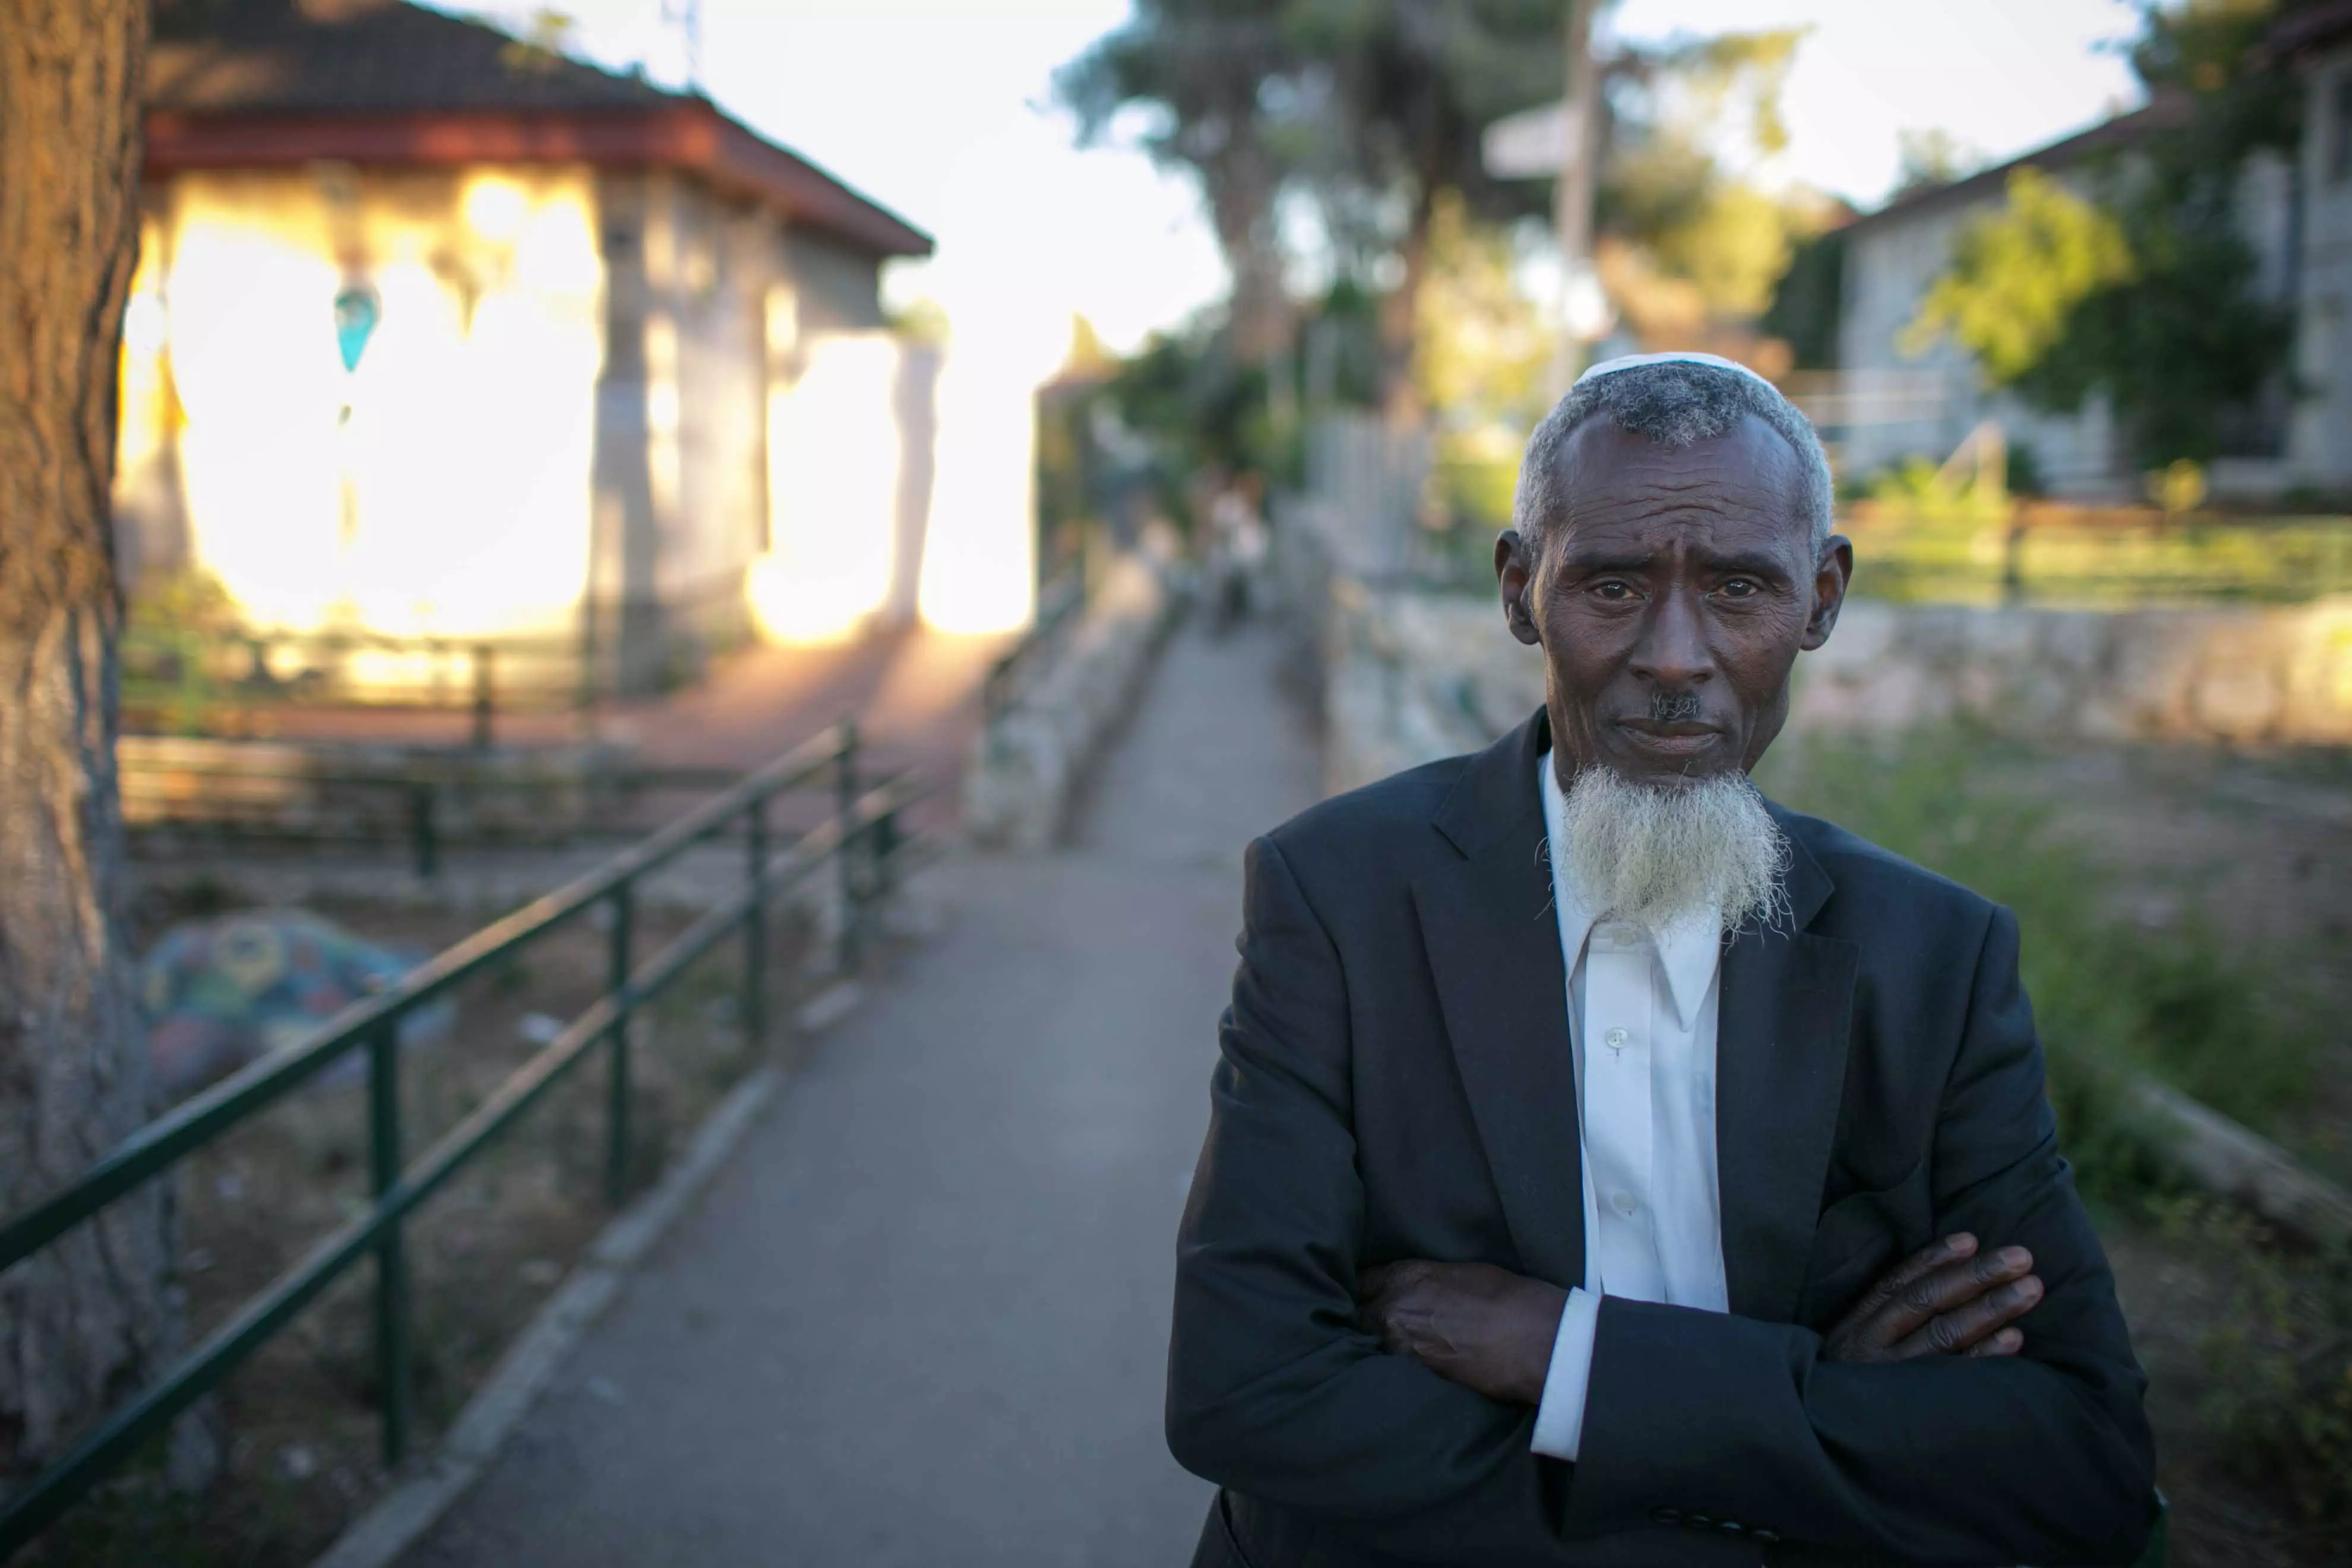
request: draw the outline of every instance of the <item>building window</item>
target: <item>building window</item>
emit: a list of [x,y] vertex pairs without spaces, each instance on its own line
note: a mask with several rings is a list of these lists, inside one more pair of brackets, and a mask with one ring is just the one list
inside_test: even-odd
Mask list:
[[2333,81],[2327,119],[2329,136],[2327,172],[2330,180],[2340,182],[2352,175],[2352,68],[2339,71]]

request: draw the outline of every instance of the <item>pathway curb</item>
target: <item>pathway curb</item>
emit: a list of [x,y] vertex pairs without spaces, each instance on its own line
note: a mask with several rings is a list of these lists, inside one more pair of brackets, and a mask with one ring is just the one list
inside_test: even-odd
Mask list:
[[785,1078],[781,1068],[772,1065],[757,1068],[733,1088],[700,1126],[687,1152],[647,1192],[605,1226],[566,1282],[546,1301],[449,1428],[438,1451],[356,1521],[312,1564],[312,1568],[388,1568],[429,1531],[481,1476],[558,1373],[584,1334],[614,1300],[627,1277],[709,1183],[775,1097]]

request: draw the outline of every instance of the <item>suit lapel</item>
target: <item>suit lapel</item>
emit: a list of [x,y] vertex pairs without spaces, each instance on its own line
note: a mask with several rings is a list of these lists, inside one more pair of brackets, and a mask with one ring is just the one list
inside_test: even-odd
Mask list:
[[1582,1284],[1584,1271],[1580,1161],[1573,1060],[1567,1019],[1566,978],[1543,847],[1544,827],[1535,768],[1549,740],[1541,714],[1472,762],[1435,823],[1464,855],[1417,878],[1412,891],[1450,1040],[1520,1263],[1527,1273],[1565,1288]]
[[1717,1063],[1717,1134],[1724,1256],[1730,1311],[1769,1321],[1792,1321],[1811,1243],[1843,1097],[1853,993],[1859,950],[1849,942],[1811,934],[1804,929],[1832,890],[1829,879],[1794,838],[1788,884],[1793,919],[1790,930],[1742,933],[1727,944],[1720,979]]
[[[1580,1128],[1563,962],[1544,849],[1545,829],[1535,769],[1550,739],[1542,712],[1474,760],[1433,821],[1462,855],[1416,878],[1412,893],[1451,1043],[1522,1268],[1562,1288],[1581,1284],[1585,1273]],[[1793,1320],[1841,1110],[1858,948],[1805,930],[1834,889],[1826,874],[1792,834],[1789,925],[1768,933],[1746,932],[1726,944],[1718,994],[1717,1133],[1724,1255],[1730,1311],[1772,1322]],[[1786,833],[1789,814],[1772,808]]]

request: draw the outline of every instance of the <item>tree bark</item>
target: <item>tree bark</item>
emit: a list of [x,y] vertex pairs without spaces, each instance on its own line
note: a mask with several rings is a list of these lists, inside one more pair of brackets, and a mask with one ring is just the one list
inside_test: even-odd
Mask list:
[[1420,430],[1427,414],[1415,372],[1420,299],[1428,276],[1431,228],[1434,220],[1437,179],[1425,174],[1417,185],[1407,226],[1399,245],[1402,271],[1398,285],[1381,297],[1378,310],[1381,406],[1384,423],[1391,431],[1409,433]]
[[[117,634],[121,621],[110,512],[121,321],[136,253],[140,83],[149,0],[0,0],[0,1212],[13,1214],[62,1187],[145,1120],[150,1110],[145,1050],[121,925],[125,857],[115,770]],[[17,1480],[49,1459],[155,1371],[176,1347],[178,1321],[171,1283],[170,1183],[153,1182],[0,1278],[0,1476]],[[177,1444],[183,1464],[202,1465],[200,1438]]]

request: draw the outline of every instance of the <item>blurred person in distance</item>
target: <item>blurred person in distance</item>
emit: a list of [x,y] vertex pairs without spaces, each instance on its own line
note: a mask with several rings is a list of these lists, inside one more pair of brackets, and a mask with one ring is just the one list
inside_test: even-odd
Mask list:
[[1255,595],[1255,580],[1267,552],[1267,532],[1260,504],[1262,479],[1254,473],[1230,477],[1220,487],[1208,512],[1211,529],[1210,567],[1214,624],[1221,632],[1247,618]]
[[1495,560],[1507,630],[1546,660],[1546,706],[1485,752],[1430,764],[1318,805],[1250,847],[1239,964],[1213,1080],[1213,1119],[1181,1226],[1166,1419],[1175,1457],[1219,1486],[1194,1568],[1381,1568],[1390,1563],[2132,1563],[2157,1513],[2144,1387],[2105,1259],[2059,1151],[2011,915],[1833,826],[1768,803],[1747,776],[1785,722],[1793,664],[1833,632],[1853,565],[1815,432],[1769,382],[1711,355],[1650,355],[1595,365],[1535,432]]

